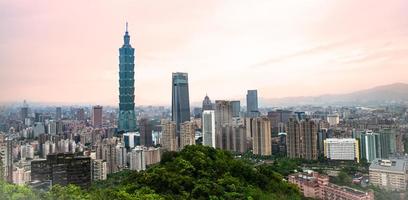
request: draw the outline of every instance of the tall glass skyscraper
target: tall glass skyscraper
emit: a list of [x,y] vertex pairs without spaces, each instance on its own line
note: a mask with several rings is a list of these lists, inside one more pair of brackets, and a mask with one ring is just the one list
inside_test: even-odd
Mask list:
[[131,47],[130,42],[130,37],[128,33],[128,26],[126,22],[126,31],[124,37],[124,42],[123,46],[119,50],[119,118],[118,131],[123,132],[136,131],[135,103],[134,102],[135,95],[134,94],[135,87],[134,86],[134,61],[135,57],[134,56],[135,50]]
[[247,116],[250,117],[255,117],[259,116],[258,103],[258,101],[257,90],[248,90],[247,93],[246,97],[247,103]]
[[183,73],[177,72],[172,74],[172,121],[176,122],[177,130],[177,136],[179,137],[180,124],[186,121],[190,121],[190,108],[189,99],[188,78],[188,73]]

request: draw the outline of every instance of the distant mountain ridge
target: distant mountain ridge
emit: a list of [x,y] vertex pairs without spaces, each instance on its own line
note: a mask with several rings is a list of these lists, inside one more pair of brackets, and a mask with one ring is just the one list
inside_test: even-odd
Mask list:
[[313,96],[290,97],[280,98],[266,99],[262,99],[262,104],[270,106],[281,106],[304,105],[367,105],[375,105],[387,103],[404,102],[408,102],[408,84],[404,83],[394,83],[388,85],[378,86],[370,89],[362,90],[350,93],[345,94],[341,94]]

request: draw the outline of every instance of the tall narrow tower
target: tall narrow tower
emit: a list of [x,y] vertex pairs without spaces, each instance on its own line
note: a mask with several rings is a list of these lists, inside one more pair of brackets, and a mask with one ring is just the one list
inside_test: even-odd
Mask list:
[[128,33],[128,26],[126,22],[126,31],[124,37],[124,42],[123,46],[119,50],[119,118],[118,131],[124,132],[135,131],[136,129],[135,102],[134,101],[135,96],[134,93],[135,88],[134,85],[134,58],[135,60],[134,54],[135,50],[131,47],[130,42],[130,37]]
[[188,73],[176,72],[172,74],[172,121],[176,122],[177,132],[177,137],[181,136],[180,135],[180,124],[186,121],[190,121],[190,109],[189,96],[188,77]]

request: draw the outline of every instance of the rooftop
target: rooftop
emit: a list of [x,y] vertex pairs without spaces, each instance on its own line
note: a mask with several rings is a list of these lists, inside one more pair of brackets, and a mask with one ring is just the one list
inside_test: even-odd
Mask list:
[[406,167],[406,160],[400,159],[395,159],[387,160],[375,159],[377,160],[373,160],[369,168],[371,170],[377,170],[393,172],[398,173],[405,173]]

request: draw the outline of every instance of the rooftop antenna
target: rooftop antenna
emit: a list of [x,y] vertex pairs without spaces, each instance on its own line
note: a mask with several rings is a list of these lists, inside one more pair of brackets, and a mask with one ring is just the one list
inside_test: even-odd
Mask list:
[[126,32],[128,32],[128,22],[126,20]]

